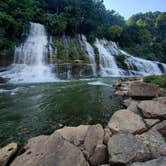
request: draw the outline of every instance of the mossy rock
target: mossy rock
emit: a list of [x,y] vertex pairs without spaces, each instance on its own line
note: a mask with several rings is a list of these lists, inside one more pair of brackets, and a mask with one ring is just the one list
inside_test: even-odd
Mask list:
[[125,62],[126,58],[127,60],[127,56],[123,54],[121,54],[116,56],[115,57],[116,61],[118,66],[123,69],[128,69],[128,67],[126,63]]

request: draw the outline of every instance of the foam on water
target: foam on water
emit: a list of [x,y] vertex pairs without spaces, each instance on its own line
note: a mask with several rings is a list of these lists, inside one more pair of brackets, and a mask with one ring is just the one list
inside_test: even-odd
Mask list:
[[112,87],[112,85],[104,83],[100,81],[95,81],[93,82],[89,82],[88,85],[92,85],[97,86],[99,85],[104,86]]

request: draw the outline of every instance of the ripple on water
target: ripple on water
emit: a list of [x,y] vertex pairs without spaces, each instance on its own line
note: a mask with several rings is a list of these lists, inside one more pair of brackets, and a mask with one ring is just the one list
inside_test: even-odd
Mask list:
[[[122,103],[122,98],[114,95],[112,86],[116,80],[110,79],[99,79],[93,79],[85,81],[75,81],[54,83],[36,84],[28,84],[6,85],[0,86],[0,146],[9,142],[14,141],[19,142],[23,142],[32,137],[53,132],[58,126],[58,124],[62,124],[68,126],[76,126],[82,124],[95,124],[100,123],[104,125],[107,125],[108,120],[112,113],[117,110],[123,107],[118,103]],[[14,96],[11,95],[11,92],[17,93]]]

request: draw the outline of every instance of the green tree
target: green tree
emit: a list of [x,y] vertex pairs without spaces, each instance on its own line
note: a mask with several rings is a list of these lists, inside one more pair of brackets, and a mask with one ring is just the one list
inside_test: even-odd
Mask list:
[[61,35],[65,32],[67,27],[67,23],[66,19],[63,14],[57,15],[59,14],[46,14],[45,17],[45,23],[47,27],[47,28],[52,35]]
[[136,21],[136,25],[140,27],[146,27],[147,26],[147,22],[142,20],[143,19],[140,19]]
[[162,32],[166,32],[166,13],[161,13],[156,19],[156,27]]
[[114,26],[110,26],[107,31],[108,38],[112,40],[115,40],[116,42],[117,38],[119,38],[120,37],[123,30],[120,26],[116,25],[112,25]]

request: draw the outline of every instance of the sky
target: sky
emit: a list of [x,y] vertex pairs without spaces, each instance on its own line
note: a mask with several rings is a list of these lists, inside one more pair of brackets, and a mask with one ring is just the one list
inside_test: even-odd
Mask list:
[[128,19],[131,15],[141,12],[155,11],[159,11],[166,12],[166,0],[104,0],[104,1],[106,8],[111,10],[112,9],[116,11],[124,17],[126,18],[124,19]]

